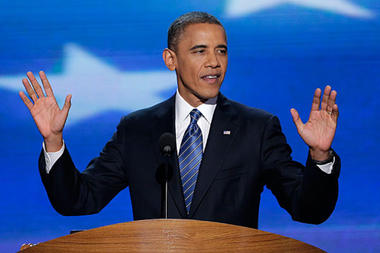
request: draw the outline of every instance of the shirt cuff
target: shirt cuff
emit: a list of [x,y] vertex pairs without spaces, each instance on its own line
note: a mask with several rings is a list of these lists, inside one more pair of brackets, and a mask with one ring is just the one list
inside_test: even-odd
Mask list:
[[44,142],[42,143],[46,167],[45,165],[46,173],[48,174],[54,165],[57,160],[61,157],[64,152],[65,148],[65,144],[63,140],[63,144],[60,150],[56,152],[47,152],[45,146]]
[[335,162],[335,155],[333,158],[333,161],[329,163],[321,165],[317,165],[317,167],[327,174],[331,174],[333,167],[333,166]]

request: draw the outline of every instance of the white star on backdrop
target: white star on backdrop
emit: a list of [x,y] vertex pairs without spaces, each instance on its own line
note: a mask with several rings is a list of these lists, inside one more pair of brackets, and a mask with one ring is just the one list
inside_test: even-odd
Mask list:
[[225,14],[229,17],[239,17],[244,16],[260,11],[264,9],[272,8],[282,4],[291,4],[300,6],[308,8],[318,9],[356,18],[370,18],[374,16],[374,13],[367,9],[359,6],[350,2],[346,0],[228,0],[225,9]]
[[[67,44],[64,48],[64,59],[62,73],[58,74],[47,74],[58,102],[62,105],[67,94],[72,94],[72,105],[68,119],[67,124],[71,124],[77,121],[97,114],[109,110],[132,111],[150,106],[164,100],[159,94],[168,89],[176,87],[176,78],[174,73],[169,71],[135,71],[127,72],[121,71],[95,57],[78,46],[74,44]],[[27,75],[20,75],[18,76],[0,76],[0,87],[4,87],[10,90],[18,91],[23,89],[21,81]]]

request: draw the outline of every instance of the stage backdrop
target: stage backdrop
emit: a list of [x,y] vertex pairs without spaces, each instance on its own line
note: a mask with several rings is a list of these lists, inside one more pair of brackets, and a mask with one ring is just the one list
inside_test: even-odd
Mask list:
[[380,70],[380,5],[378,1],[364,0],[263,0],[125,1],[73,1],[19,0],[21,1],[0,1],[0,162],[1,166],[0,201],[0,252],[15,252],[23,242],[39,242],[65,235],[72,229],[84,229],[133,220],[128,189],[120,193],[106,208],[96,215],[75,217],[62,217],[51,207],[39,177],[37,161],[42,145],[42,140],[27,109],[17,94],[22,88],[21,80],[27,71],[46,71],[61,105],[66,94],[72,93],[72,107],[63,136],[78,168],[83,170],[92,157],[97,156],[105,143],[111,136],[121,117],[135,110],[152,105],[171,96],[176,88],[175,75],[166,69],[161,58],[162,49],[166,47],[166,32],[171,22],[179,15],[192,10],[208,11],[220,19],[228,32],[229,68],[221,91],[228,97],[250,106],[265,109],[279,117],[288,140],[294,151],[292,156],[301,162],[305,162],[308,150],[298,135],[291,119],[289,110],[292,106],[298,109],[303,120],[307,120],[314,89],[329,84],[337,90],[340,115],[338,128],[333,146],[342,158],[342,169],[340,178],[339,199],[334,213],[324,224],[316,226],[297,223],[281,208],[268,189],[263,192],[259,224],[260,229],[292,237],[317,246],[329,252],[374,252],[380,250],[380,196],[379,191],[380,173],[378,167],[380,122],[379,118]]

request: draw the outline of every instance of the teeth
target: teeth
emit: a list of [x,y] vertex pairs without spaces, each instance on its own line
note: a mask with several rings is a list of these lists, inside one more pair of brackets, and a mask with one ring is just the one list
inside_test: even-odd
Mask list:
[[217,78],[217,76],[215,75],[207,75],[209,76],[205,76],[205,78],[209,78],[209,79],[213,78]]

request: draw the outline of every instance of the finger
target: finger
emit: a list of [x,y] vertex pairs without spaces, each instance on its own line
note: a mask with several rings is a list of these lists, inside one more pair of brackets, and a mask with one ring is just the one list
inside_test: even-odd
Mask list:
[[27,75],[30,81],[31,82],[34,89],[38,96],[39,98],[44,97],[44,95],[40,85],[39,84],[37,80],[34,76],[32,72],[28,72]]
[[327,107],[329,96],[330,96],[331,86],[327,85],[325,88],[322,100],[321,106],[321,110],[325,111]]
[[312,106],[311,110],[314,111],[318,111],[319,109],[320,101],[321,93],[321,89],[317,88],[314,93],[313,99]]
[[44,89],[47,96],[54,96],[54,94],[50,84],[45,73],[42,71],[40,71],[39,74],[40,78],[41,78]]
[[22,81],[23,84],[29,96],[33,101],[35,103],[37,100],[38,99],[36,94],[29,82],[28,79],[24,78]]
[[334,89],[333,91],[331,91],[328,101],[327,109],[326,110],[328,114],[332,114],[334,103],[335,105],[336,95],[337,97],[337,93]]
[[19,94],[19,95],[23,101],[25,105],[26,105],[29,110],[31,110],[33,106],[33,104],[24,93],[25,92],[20,91]]
[[71,106],[71,100],[72,96],[70,93],[68,96],[67,94],[64,105],[62,109],[62,112],[64,112],[66,116],[67,117],[69,110]]
[[290,111],[293,119],[294,124],[295,124],[298,131],[301,132],[303,128],[303,124],[304,125],[301,119],[300,118],[299,114],[296,109],[292,108]]
[[332,118],[333,118],[336,123],[339,115],[339,112],[338,105],[336,104],[334,104],[332,108]]

